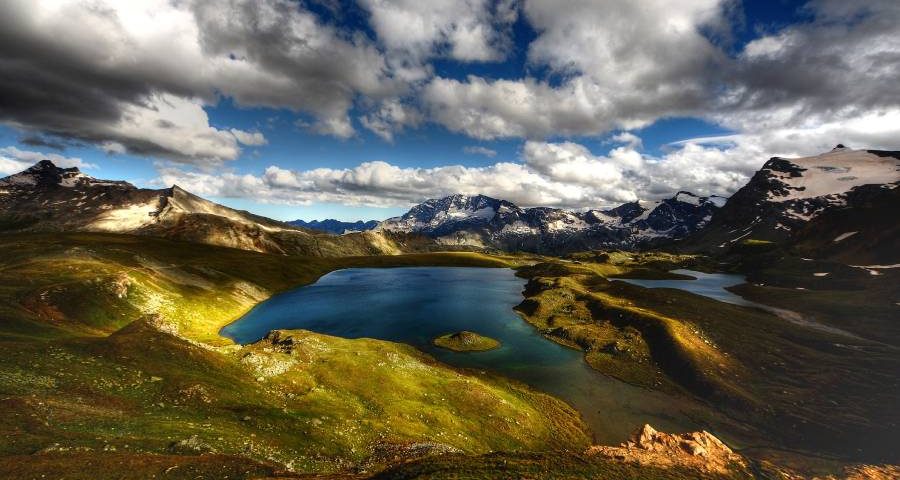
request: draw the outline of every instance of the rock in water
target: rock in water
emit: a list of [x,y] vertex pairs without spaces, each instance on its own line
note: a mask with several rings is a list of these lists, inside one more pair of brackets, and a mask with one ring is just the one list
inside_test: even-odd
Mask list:
[[463,352],[491,350],[500,346],[500,342],[494,339],[469,331],[462,331],[454,333],[448,334],[435,338],[432,342],[437,346],[456,351]]

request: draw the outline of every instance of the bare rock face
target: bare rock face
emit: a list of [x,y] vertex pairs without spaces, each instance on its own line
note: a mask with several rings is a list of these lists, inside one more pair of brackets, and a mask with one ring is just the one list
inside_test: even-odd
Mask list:
[[600,455],[620,460],[661,467],[672,467],[679,466],[691,468],[706,472],[724,474],[745,469],[747,465],[743,457],[735,453],[718,438],[706,431],[672,434],[657,431],[647,424],[634,433],[629,441],[619,446],[594,446],[587,450],[587,455]]

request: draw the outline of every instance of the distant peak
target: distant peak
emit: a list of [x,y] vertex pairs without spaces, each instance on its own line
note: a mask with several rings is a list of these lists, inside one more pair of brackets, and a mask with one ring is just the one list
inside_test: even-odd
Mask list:
[[833,149],[832,151],[836,150],[840,150],[848,148],[844,145],[842,144],[837,144]]
[[57,166],[50,160],[46,159],[39,161],[25,171],[34,172],[44,172],[49,171],[53,172],[60,171],[77,173],[80,170],[76,167],[66,168],[61,168]]
[[42,169],[56,168],[56,165],[50,160],[45,159],[38,162],[31,168],[35,168]]

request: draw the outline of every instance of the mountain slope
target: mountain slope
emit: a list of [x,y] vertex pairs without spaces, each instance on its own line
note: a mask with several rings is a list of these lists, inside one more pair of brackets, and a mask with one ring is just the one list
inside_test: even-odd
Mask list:
[[374,220],[367,221],[345,222],[333,219],[320,220],[314,220],[307,222],[300,219],[286,222],[286,223],[293,226],[335,234],[340,234],[365,231],[372,230],[377,226],[379,222]]
[[481,195],[472,196],[458,195],[429,200],[414,207],[402,216],[389,219],[380,224],[376,230],[424,234],[445,245],[465,245],[513,251],[517,250],[556,254],[607,247],[618,248],[631,248],[654,245],[685,236],[701,228],[724,201],[721,197],[699,197],[687,192],[680,192],[672,198],[656,202],[634,202],[608,210],[590,210],[586,212],[576,212],[547,207],[521,208],[510,202]]
[[896,217],[900,179],[900,152],[848,149],[840,145],[831,151],[820,155],[794,159],[772,158],[714,215],[708,226],[684,242],[683,249],[724,253],[747,244],[769,244],[795,246],[816,258],[843,259],[849,261],[879,262],[897,259],[898,224]]
[[159,190],[138,188],[126,182],[94,179],[75,168],[61,169],[45,159],[23,172],[0,179],[0,231],[83,231],[125,233],[155,236],[262,252],[319,256],[357,255],[398,253],[401,249],[390,236],[368,232],[337,237],[296,227],[247,212],[229,208],[201,198],[177,186]]

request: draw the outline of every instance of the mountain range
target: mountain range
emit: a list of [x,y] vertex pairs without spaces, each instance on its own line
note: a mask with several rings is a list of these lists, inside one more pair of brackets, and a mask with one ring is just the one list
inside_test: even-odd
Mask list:
[[296,221],[286,223],[219,205],[177,187],[144,190],[122,181],[94,179],[75,168],[60,168],[46,159],[17,174],[0,179],[0,231],[97,231],[149,235],[263,252],[317,256],[385,254],[438,249],[482,249],[557,254],[596,249],[675,248],[684,251],[724,254],[750,246],[786,246],[808,255],[848,262],[895,263],[898,228],[895,211],[900,199],[900,152],[848,149],[841,145],[822,155],[794,159],[772,158],[731,198],[699,196],[683,191],[663,201],[627,203],[614,208],[574,211],[544,207],[522,208],[508,201],[481,195],[456,195],[425,201],[401,216],[380,222]]
[[286,222],[290,225],[339,235],[344,234],[372,230],[380,223],[376,220],[347,222],[333,219],[305,221],[299,219]]
[[404,215],[386,220],[376,230],[423,234],[444,245],[462,245],[511,251],[523,251],[558,254],[601,248],[633,248],[657,245],[684,237],[703,227],[727,200],[721,197],[700,197],[688,192],[680,192],[671,198],[656,202],[631,202],[608,210],[590,210],[582,212],[543,207],[522,208],[510,202],[481,195],[472,196],[456,195],[427,201],[414,207]]

